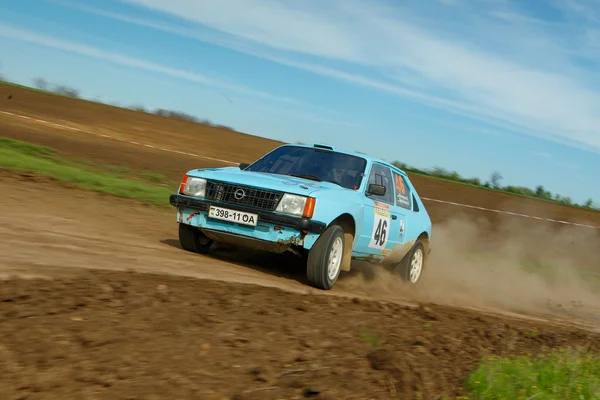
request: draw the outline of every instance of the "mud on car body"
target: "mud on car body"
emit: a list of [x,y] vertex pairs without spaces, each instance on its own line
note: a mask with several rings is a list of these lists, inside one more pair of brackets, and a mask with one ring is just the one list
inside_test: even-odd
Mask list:
[[307,278],[310,285],[323,289],[332,289],[341,271],[350,271],[352,259],[365,260],[390,266],[408,282],[418,283],[430,252],[431,220],[417,192],[406,174],[389,163],[357,153],[342,152],[330,146],[317,144],[313,146],[295,145],[283,145],[266,154],[252,164],[241,164],[237,167],[207,168],[188,171],[182,179],[178,193],[170,195],[170,202],[177,210],[180,244],[186,250],[206,254],[215,241],[280,253],[288,251],[305,258],[307,266]]

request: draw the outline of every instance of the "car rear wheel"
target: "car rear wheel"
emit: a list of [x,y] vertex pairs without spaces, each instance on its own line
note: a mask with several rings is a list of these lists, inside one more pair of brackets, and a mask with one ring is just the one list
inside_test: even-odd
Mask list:
[[332,288],[339,277],[344,251],[344,231],[339,225],[332,225],[324,231],[309,252],[307,263],[307,278],[310,285],[320,289],[328,290]]
[[188,251],[203,254],[207,254],[210,248],[214,242],[197,228],[183,223],[179,223],[179,240],[181,245],[183,249]]
[[401,262],[397,264],[394,270],[401,276],[403,280],[411,284],[415,284],[420,281],[425,264],[426,258],[424,245],[419,239],[410,251]]

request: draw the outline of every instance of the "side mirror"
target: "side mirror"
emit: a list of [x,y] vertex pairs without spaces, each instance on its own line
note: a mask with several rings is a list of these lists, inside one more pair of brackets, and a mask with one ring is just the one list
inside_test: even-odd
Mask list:
[[382,185],[374,184],[369,184],[367,191],[367,195],[384,196],[386,192],[386,187]]
[[250,164],[245,163],[241,163],[240,165],[239,163],[239,168],[240,170],[244,170],[250,166]]

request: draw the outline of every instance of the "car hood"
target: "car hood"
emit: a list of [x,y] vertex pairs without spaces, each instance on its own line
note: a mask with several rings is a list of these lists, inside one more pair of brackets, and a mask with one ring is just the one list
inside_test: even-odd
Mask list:
[[203,178],[268,189],[295,194],[308,195],[324,190],[348,190],[335,184],[327,182],[318,182],[284,175],[247,171],[243,171],[236,167],[226,167],[224,168],[209,168],[189,171],[188,175],[194,177],[199,177]]

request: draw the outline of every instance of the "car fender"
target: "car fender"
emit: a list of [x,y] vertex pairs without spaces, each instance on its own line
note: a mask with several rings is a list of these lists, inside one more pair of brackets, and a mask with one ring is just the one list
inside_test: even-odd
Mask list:
[[[364,216],[364,196],[360,196],[360,192],[347,189],[336,189],[332,190],[322,191],[313,194],[316,199],[316,204],[313,219],[319,221],[323,222],[329,227],[332,223],[340,221],[340,225],[348,235],[346,236],[344,260],[342,267],[345,271],[349,270],[351,255],[358,237],[362,229]],[[308,233],[304,239],[303,247],[309,251],[321,235],[314,233]],[[353,232],[349,232],[349,226],[354,226]]]
[[417,240],[421,239],[426,249],[425,249],[428,254],[431,250],[432,230],[432,220],[418,192],[408,177],[407,178],[408,183],[412,192],[414,202],[417,207],[418,211],[408,211],[409,215],[407,219],[406,231],[407,243],[406,249],[402,249],[408,253]]

